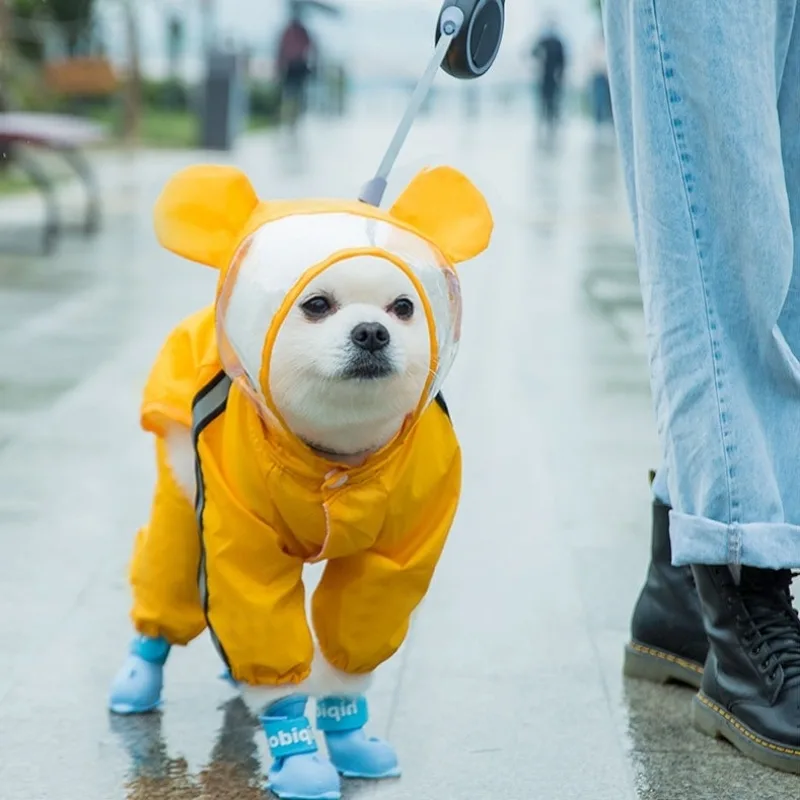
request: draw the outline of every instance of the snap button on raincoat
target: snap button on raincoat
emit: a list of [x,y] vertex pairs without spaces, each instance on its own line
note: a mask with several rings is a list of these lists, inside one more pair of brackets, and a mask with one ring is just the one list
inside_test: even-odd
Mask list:
[[[298,684],[310,676],[316,638],[323,657],[336,668],[352,675],[370,673],[397,650],[407,634],[410,616],[427,591],[455,515],[460,491],[461,461],[458,442],[438,391],[454,359],[460,332],[460,293],[454,264],[478,254],[487,246],[493,225],[483,197],[462,175],[446,167],[421,172],[389,211],[346,201],[259,202],[245,176],[227,167],[193,167],[173,178],[156,208],[156,230],[163,245],[179,254],[221,270],[215,303],[184,320],[167,339],[146,383],[141,415],[142,428],[156,435],[158,477],[150,521],[138,534],[131,570],[134,624],[141,633],[185,644],[208,626],[235,679],[253,685]],[[271,399],[268,379],[271,350],[283,319],[309,281],[332,263],[364,253],[387,259],[409,276],[424,303],[431,344],[430,378],[417,407],[395,439],[356,468],[317,455],[288,429]],[[324,574],[312,598],[312,621],[306,619],[303,564],[325,560]],[[195,495],[189,498],[175,441],[190,441]]]

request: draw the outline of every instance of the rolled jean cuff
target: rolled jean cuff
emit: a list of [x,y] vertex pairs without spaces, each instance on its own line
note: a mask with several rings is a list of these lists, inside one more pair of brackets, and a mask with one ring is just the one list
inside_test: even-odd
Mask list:
[[670,511],[670,533],[673,566],[681,566],[693,564],[714,565],[742,565],[765,569],[793,569],[800,566],[800,526],[783,523],[722,523],[706,518]]

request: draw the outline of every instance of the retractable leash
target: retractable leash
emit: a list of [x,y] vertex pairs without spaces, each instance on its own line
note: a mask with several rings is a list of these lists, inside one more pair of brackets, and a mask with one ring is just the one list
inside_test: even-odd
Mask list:
[[443,69],[452,76],[461,79],[474,79],[486,73],[496,58],[502,40],[505,18],[505,0],[445,0],[438,19],[434,53],[425,71],[417,84],[402,118],[374,177],[365,184],[359,197],[360,201],[378,207],[382,201],[389,175],[417,115],[429,93],[439,68]]

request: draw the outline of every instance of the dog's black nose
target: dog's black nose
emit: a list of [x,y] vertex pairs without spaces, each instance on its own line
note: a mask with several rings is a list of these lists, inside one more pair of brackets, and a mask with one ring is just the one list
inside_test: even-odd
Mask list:
[[351,332],[351,339],[356,346],[369,352],[376,352],[386,347],[390,341],[390,335],[385,326],[380,323],[373,322],[371,323],[361,323],[354,327]]

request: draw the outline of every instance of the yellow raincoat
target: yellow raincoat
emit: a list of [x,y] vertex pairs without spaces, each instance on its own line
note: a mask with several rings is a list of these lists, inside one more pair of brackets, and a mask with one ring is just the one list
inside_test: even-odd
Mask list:
[[[198,166],[179,173],[165,188],[155,210],[156,231],[163,245],[182,256],[220,270],[216,303],[184,320],[168,337],[145,387],[141,426],[156,436],[158,476],[149,524],[138,533],[131,569],[134,626],[141,633],[184,645],[208,626],[235,679],[256,686],[297,684],[309,678],[315,646],[306,616],[302,573],[304,562],[327,561],[312,603],[312,626],[324,659],[341,672],[357,676],[371,672],[399,648],[407,633],[410,615],[425,595],[455,515],[460,489],[461,451],[438,391],[455,355],[459,337],[460,293],[453,265],[477,255],[487,246],[493,225],[482,195],[463,175],[447,167],[422,171],[388,211],[349,201],[260,202],[244,174],[229,167]],[[356,468],[318,456],[287,429],[272,402],[268,383],[270,354],[282,321],[309,281],[333,262],[365,253],[387,258],[410,277],[423,301],[431,339],[431,377],[417,409],[395,439]],[[177,438],[193,444],[194,499],[170,442]],[[254,248],[274,255],[274,264],[248,257]]]

